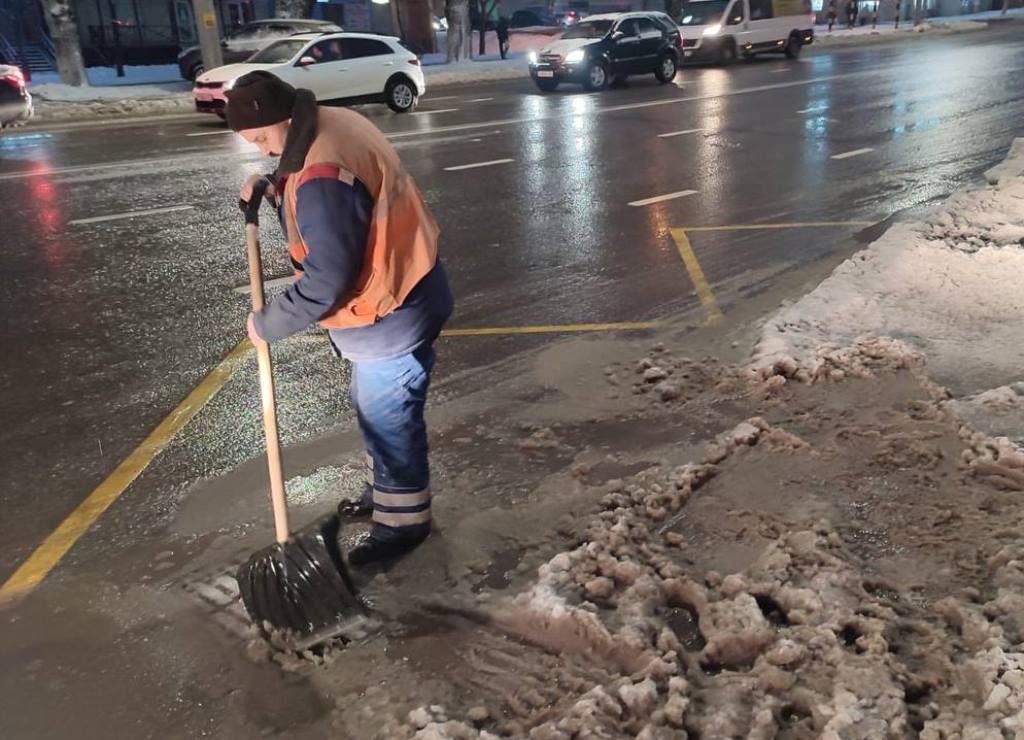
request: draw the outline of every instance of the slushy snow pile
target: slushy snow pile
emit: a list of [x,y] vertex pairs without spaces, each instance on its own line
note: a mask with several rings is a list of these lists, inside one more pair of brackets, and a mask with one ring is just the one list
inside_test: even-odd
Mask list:
[[[924,740],[1000,740],[1024,737],[1024,543],[1008,532],[1020,523],[1019,504],[1013,494],[997,500],[949,469],[998,476],[1003,491],[1024,490],[1024,455],[1006,438],[992,438],[958,422],[948,392],[924,375],[925,365],[951,379],[966,373],[977,390],[982,379],[1012,377],[1020,366],[1024,312],[1018,288],[1024,264],[1024,143],[1021,139],[1004,164],[987,174],[992,187],[958,194],[922,223],[897,225],[868,249],[839,267],[820,287],[767,322],[751,369],[721,374],[717,394],[745,383],[771,401],[794,378],[807,397],[815,383],[909,377],[917,384],[910,396],[841,409],[842,385],[816,411],[834,415],[818,426],[805,405],[780,414],[819,443],[835,431],[842,447],[817,446],[755,415],[707,443],[701,461],[653,469],[606,484],[600,512],[590,518],[576,546],[547,560],[529,589],[493,608],[489,618],[502,630],[565,656],[583,655],[601,679],[558,692],[557,707],[543,696],[518,712],[530,722],[488,724],[489,711],[418,706],[391,736],[437,739],[512,737],[551,740],[582,738],[813,738],[848,740],[918,737]],[[695,570],[688,535],[714,507],[715,495],[748,504],[759,492],[729,491],[734,486],[771,487],[782,485],[811,485],[821,496],[822,511],[846,512],[838,519],[792,510],[759,513],[758,536],[767,543],[746,565],[727,574]],[[830,479],[821,465],[861,465],[860,482],[913,522],[908,526],[892,521],[897,543],[863,546],[850,532],[850,480]],[[935,567],[966,545],[974,553],[966,587],[930,581],[919,588],[934,595],[922,600],[871,578],[884,558],[912,581],[914,556]],[[635,365],[636,385],[647,388],[653,404],[683,404],[684,388],[653,390],[692,373],[689,364],[648,356]],[[1017,386],[979,392],[977,402],[992,407],[1021,408]],[[941,440],[961,454],[958,461],[924,442]],[[672,614],[689,614],[691,635],[669,620]],[[875,399],[883,387],[860,384],[860,392]],[[857,444],[877,452],[865,460],[850,450]],[[965,512],[942,508],[955,501],[973,502]],[[752,512],[728,511],[737,521]]]
[[[990,186],[956,194],[918,223],[898,223],[867,249],[850,258],[812,292],[768,320],[754,353],[753,368],[762,376],[776,375],[810,381],[832,376],[839,359],[857,352],[858,343],[869,337],[895,342],[910,352],[926,356],[929,375],[963,399],[1015,382],[1024,364],[1024,295],[1019,282],[1024,270],[1024,139],[1016,140],[1006,161],[986,174]],[[1018,393],[1000,393],[1003,401],[1014,401]]]

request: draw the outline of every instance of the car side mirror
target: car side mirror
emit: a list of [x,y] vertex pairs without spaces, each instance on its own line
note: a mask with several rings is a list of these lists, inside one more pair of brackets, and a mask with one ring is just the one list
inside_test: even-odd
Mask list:
[[305,67],[316,64],[315,58],[311,56],[302,56],[297,63],[297,66],[301,67]]
[[744,22],[744,18],[741,14],[740,16],[735,16],[728,21],[727,25],[738,25]]
[[625,37],[625,33],[621,31],[615,31],[612,35],[612,40],[617,42]]

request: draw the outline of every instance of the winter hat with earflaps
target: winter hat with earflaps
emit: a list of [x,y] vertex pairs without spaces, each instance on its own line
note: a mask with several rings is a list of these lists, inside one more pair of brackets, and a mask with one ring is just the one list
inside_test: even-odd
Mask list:
[[235,131],[269,126],[291,119],[291,124],[279,168],[279,175],[300,170],[306,154],[316,134],[317,106],[316,97],[312,91],[294,87],[268,72],[260,70],[245,74],[237,79],[231,90],[226,91],[227,102],[225,114],[228,125]]
[[254,71],[239,77],[232,88],[225,93],[227,98],[225,114],[228,125],[235,131],[265,127],[287,120],[291,117],[297,91],[294,87],[277,77],[265,71]]

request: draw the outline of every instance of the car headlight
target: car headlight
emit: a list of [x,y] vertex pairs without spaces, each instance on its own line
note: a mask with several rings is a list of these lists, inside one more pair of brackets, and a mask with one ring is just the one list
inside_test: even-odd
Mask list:
[[582,49],[578,49],[570,52],[566,55],[565,60],[566,64],[573,64],[578,63],[583,61],[585,57],[585,51]]
[[702,35],[705,36],[714,36],[718,35],[721,31],[721,24],[717,23],[708,26],[703,30]]
[[223,90],[227,91],[233,89],[236,83],[238,78],[235,78],[225,82],[223,86]]
[[538,60],[538,52],[530,50],[527,55],[528,62],[531,64],[536,64]]

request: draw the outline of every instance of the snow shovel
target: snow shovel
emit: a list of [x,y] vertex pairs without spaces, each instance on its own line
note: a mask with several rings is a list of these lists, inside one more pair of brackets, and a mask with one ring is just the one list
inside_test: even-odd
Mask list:
[[[256,346],[273,511],[277,543],[253,554],[239,569],[236,577],[245,607],[265,638],[270,638],[273,631],[285,631],[297,648],[304,649],[342,634],[356,622],[364,621],[365,608],[356,596],[334,537],[329,544],[322,528],[314,526],[294,534],[290,533],[277,423],[275,393],[269,344],[257,341]],[[267,186],[265,181],[254,192],[248,203],[243,204],[253,311],[262,310],[264,297],[259,237],[258,211]]]

